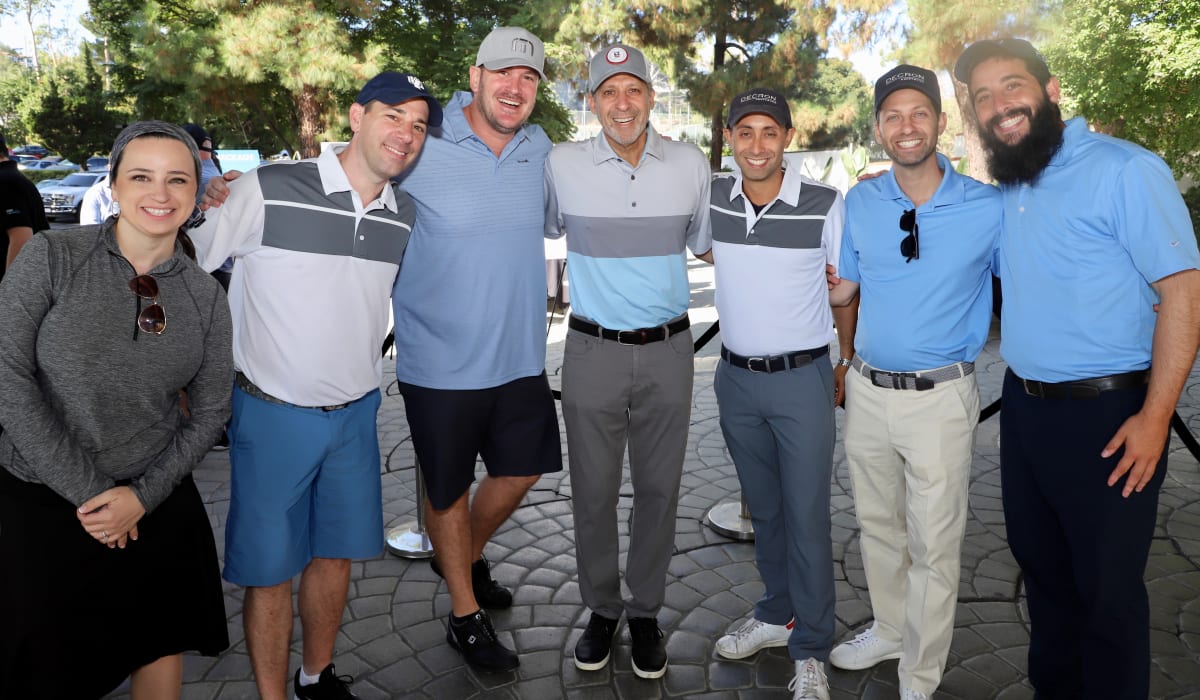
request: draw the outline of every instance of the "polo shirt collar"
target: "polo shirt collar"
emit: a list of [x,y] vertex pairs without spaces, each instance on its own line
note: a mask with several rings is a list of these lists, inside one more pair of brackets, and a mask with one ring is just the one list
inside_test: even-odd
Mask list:
[[[648,124],[646,128],[647,138],[644,148],[643,157],[650,156],[662,162],[665,158],[665,141],[657,132],[652,125]],[[602,130],[593,140],[593,162],[597,165],[609,160],[623,160],[615,153]],[[643,160],[638,160],[640,165]]]
[[1066,125],[1063,131],[1063,144],[1051,159],[1047,167],[1062,167],[1073,157],[1074,153],[1084,136],[1090,132],[1085,117],[1075,117],[1066,121]]
[[[954,170],[953,165],[946,156],[939,152],[935,156],[940,167],[943,171],[942,181],[930,200],[921,206],[938,207],[962,203],[966,196],[966,185],[965,178]],[[882,176],[879,194],[881,200],[894,200],[911,204],[909,197],[905,194],[896,181],[894,170],[889,170],[886,175]]]
[[[344,150],[346,146],[330,147],[320,154],[316,160],[323,191],[326,196],[339,192],[354,192],[353,188],[337,155]],[[386,209],[394,213],[398,211],[393,188],[392,189],[390,180],[384,187],[380,195],[377,199]],[[369,209],[370,202],[364,202],[363,206]]]
[[[802,177],[799,172],[799,168],[788,167],[785,159],[783,171],[784,177],[779,191],[774,199],[763,207],[764,212],[776,201],[781,201],[790,206],[794,207],[798,206],[802,185]],[[735,173],[731,196],[731,202],[740,198],[746,199],[742,186],[743,180],[740,170]]]

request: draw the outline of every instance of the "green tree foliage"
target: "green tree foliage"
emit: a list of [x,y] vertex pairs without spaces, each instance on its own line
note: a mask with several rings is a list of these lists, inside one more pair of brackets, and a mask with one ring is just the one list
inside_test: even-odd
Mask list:
[[873,90],[847,60],[835,60],[818,61],[816,71],[806,87],[800,90],[799,99],[793,102],[792,114],[797,133],[795,144],[797,148],[814,150],[840,148],[848,144],[865,145],[872,139],[873,109]]
[[77,71],[73,68],[60,71],[60,76],[50,79],[47,93],[31,114],[36,135],[46,147],[61,154],[75,163],[81,163],[94,154],[109,152],[123,117],[109,108],[100,76],[85,51],[80,57],[81,69]]
[[32,69],[14,60],[15,54],[6,47],[0,46],[0,133],[4,134],[10,147],[26,143],[29,139],[30,131],[22,117],[22,104],[34,94],[37,88],[36,77]]
[[1200,178],[1200,75],[1200,0],[1064,0],[1062,17],[1044,50],[1053,73],[1060,78],[1069,110],[1086,117],[1092,127],[1135,142],[1163,156],[1178,177]]

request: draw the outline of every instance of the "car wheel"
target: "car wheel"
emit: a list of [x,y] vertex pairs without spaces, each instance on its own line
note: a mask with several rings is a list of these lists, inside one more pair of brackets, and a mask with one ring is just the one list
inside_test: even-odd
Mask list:
[[82,204],[76,206],[73,215],[73,219],[75,223],[79,223],[81,219],[81,214]]

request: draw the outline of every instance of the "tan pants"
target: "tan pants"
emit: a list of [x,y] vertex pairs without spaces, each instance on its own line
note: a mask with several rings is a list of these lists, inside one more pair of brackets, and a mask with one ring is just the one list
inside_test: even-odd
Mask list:
[[853,369],[847,376],[847,417],[845,446],[861,537],[861,550],[878,636],[903,643],[898,675],[901,687],[931,694],[939,684],[951,644],[960,572],[960,549],[966,521],[969,473],[979,412],[979,398],[975,375],[940,383],[926,392],[877,387]]

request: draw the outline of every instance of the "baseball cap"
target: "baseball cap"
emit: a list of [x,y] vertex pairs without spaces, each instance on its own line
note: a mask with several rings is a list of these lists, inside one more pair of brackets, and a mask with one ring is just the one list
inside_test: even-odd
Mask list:
[[544,45],[542,41],[524,28],[518,27],[501,27],[490,32],[480,45],[475,64],[490,70],[521,66],[530,68],[536,71],[542,80],[546,80],[544,69]]
[[591,59],[589,67],[589,92],[594,93],[608,78],[621,73],[629,74],[640,79],[649,86],[651,85],[649,67],[644,55],[639,49],[623,44],[614,44],[601,50]]
[[732,128],[743,118],[748,115],[757,113],[769,116],[786,129],[793,128],[789,106],[785,97],[779,92],[765,88],[755,88],[735,96],[730,104],[727,128]]
[[878,79],[875,85],[875,96],[874,101],[876,117],[885,99],[890,95],[898,90],[905,89],[915,89],[926,95],[931,101],[935,110],[940,113],[942,109],[941,95],[937,76],[933,71],[920,67],[907,64],[902,64],[890,70]]
[[953,73],[956,79],[964,83],[968,83],[972,72],[980,63],[995,57],[1016,58],[1023,60],[1029,72],[1044,85],[1048,82],[1051,76],[1049,68],[1042,54],[1027,41],[1012,37],[992,40],[981,40],[967,47],[956,62]]
[[395,105],[414,98],[422,98],[427,102],[429,109],[428,126],[437,127],[442,124],[442,108],[438,101],[429,93],[420,79],[410,74],[386,71],[375,76],[366,83],[356,98],[355,103],[365,106],[376,100],[388,105]]
[[212,141],[211,137],[207,131],[200,125],[193,123],[183,125],[183,129],[192,137],[196,144],[198,149],[202,151],[215,152],[213,147],[206,147],[203,145],[205,141]]

